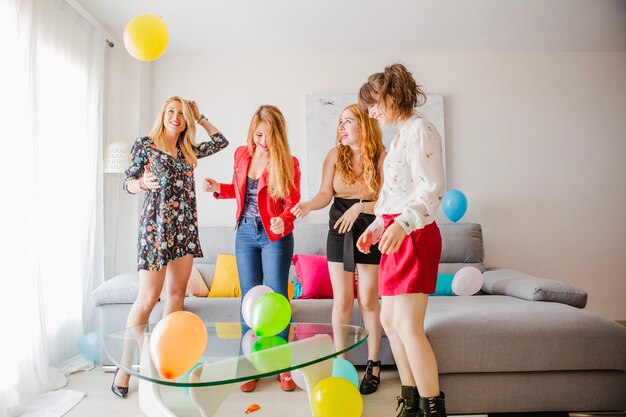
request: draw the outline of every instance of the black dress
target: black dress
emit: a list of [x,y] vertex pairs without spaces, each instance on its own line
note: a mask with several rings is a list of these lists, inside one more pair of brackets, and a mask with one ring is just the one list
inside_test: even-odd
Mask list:
[[374,215],[365,213],[361,213],[354,223],[350,231],[343,234],[334,229],[334,225],[341,216],[353,205],[362,202],[358,199],[347,199],[338,197],[334,197],[334,201],[329,213],[329,229],[327,239],[327,261],[332,262],[341,262],[344,266],[344,271],[349,272],[355,272],[355,266],[357,263],[364,264],[380,264],[381,254],[378,248],[378,244],[372,245],[368,254],[364,254],[357,249],[356,242],[361,235],[375,219]]
[[[131,166],[127,169],[123,188],[127,190],[128,180],[142,178],[145,166],[156,175],[161,187],[147,192],[141,215],[138,245],[137,270],[158,270],[172,261],[188,254],[198,257],[203,257],[198,235],[197,214],[194,175],[194,167],[187,163],[178,145],[178,154],[176,160],[158,148],[148,136],[136,140],[131,151]],[[219,132],[210,136],[213,140],[197,144],[195,149],[197,158],[209,156],[225,148],[229,141]]]

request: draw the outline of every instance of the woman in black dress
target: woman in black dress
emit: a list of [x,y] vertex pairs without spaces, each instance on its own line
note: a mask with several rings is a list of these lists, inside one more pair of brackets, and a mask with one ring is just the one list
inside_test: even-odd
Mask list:
[[375,245],[368,255],[356,250],[356,240],[375,218],[373,214],[374,205],[383,182],[382,164],[386,154],[382,140],[382,134],[377,122],[371,118],[354,103],[343,110],[338,124],[336,146],[330,150],[324,162],[320,190],[311,200],[297,204],[291,212],[299,218],[304,218],[310,211],[322,209],[333,201],[329,214],[329,230],[327,240],[327,258],[334,298],[332,313],[332,324],[349,324],[354,301],[354,287],[355,271],[358,275],[357,301],[368,333],[368,358],[366,370],[360,385],[360,392],[365,395],[375,392],[380,382],[380,362],[378,357],[382,330],[380,320],[380,306],[378,296],[378,267],[381,255]]
[[[220,132],[200,112],[196,103],[175,96],[166,100],[149,136],[136,139],[131,152],[131,164],[125,174],[124,189],[133,194],[142,191],[146,193],[140,223],[138,247],[139,292],[127,319],[127,328],[146,324],[166,281],[167,296],[163,316],[183,309],[185,293],[194,257],[203,257],[198,235],[197,214],[194,175],[194,169],[199,159],[213,154],[225,148],[229,143]],[[112,387],[114,394],[123,398],[127,395],[130,375],[117,371]],[[211,140],[199,144],[195,143],[196,125],[200,125],[210,136]]]

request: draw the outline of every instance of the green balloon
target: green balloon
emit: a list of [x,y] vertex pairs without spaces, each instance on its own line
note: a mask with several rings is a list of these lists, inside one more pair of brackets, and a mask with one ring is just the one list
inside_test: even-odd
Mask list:
[[256,334],[263,337],[276,335],[286,328],[291,319],[291,307],[289,302],[285,296],[275,292],[260,295],[254,304],[252,309],[251,326]]
[[270,372],[289,367],[291,362],[291,351],[289,346],[285,340],[279,336],[271,336],[258,339],[253,345],[251,354],[254,367],[260,372]]

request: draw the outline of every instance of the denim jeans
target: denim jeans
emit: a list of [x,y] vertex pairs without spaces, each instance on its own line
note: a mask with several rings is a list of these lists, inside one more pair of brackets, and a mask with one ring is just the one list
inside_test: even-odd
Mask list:
[[[242,295],[242,299],[252,287],[263,284],[271,288],[276,292],[288,298],[288,277],[294,249],[294,239],[292,233],[273,242],[269,240],[260,218],[256,217],[243,217],[239,223],[236,236],[235,250],[238,273]],[[248,328],[244,328],[244,334]]]

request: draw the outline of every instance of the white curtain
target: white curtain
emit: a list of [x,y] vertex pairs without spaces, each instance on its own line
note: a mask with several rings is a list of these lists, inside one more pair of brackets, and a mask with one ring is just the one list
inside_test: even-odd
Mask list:
[[[0,417],[14,405],[11,415],[50,415],[50,404],[47,411],[22,405],[41,403],[43,393],[66,385],[65,373],[60,371],[77,353],[76,343],[84,333],[94,329],[96,324],[88,293],[103,280],[102,170],[101,166],[103,78],[105,39],[101,30],[92,26],[62,0],[1,0],[0,5],[0,37],[3,41],[3,62],[0,66],[0,113],[2,117],[3,158],[0,164],[2,223],[0,289]],[[79,398],[66,392],[58,397]]]

